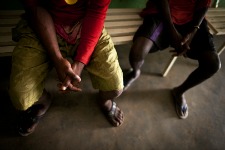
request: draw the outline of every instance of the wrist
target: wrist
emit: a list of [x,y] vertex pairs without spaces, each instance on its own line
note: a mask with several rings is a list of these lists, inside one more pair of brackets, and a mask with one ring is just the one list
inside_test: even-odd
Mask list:
[[83,69],[85,65],[86,64],[82,64],[84,63],[78,61],[74,61],[72,65],[72,69],[74,70],[76,74],[80,76]]
[[53,64],[57,64],[62,62],[60,61],[63,61],[65,59],[61,56],[63,55],[55,56],[57,55],[53,56],[50,56],[52,61],[53,61]]
[[200,27],[196,25],[197,26],[193,26],[194,29],[196,30],[200,29]]

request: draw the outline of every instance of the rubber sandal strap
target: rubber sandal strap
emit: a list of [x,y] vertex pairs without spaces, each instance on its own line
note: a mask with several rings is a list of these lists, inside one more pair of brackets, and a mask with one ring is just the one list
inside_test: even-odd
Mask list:
[[113,101],[112,100],[112,105],[111,109],[108,114],[110,117],[114,117],[116,111],[116,107],[117,107],[115,102]]

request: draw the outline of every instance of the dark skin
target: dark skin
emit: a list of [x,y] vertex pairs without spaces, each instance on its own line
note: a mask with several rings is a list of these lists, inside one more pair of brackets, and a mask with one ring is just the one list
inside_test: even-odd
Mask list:
[[209,8],[203,8],[197,11],[195,14],[193,21],[193,29],[190,29],[190,33],[185,36],[182,36],[176,29],[172,21],[168,0],[155,0],[155,2],[158,8],[161,13],[162,18],[164,23],[168,30],[170,35],[171,35],[171,45],[175,50],[171,52],[175,52],[174,56],[178,56],[183,55],[190,49],[190,45],[192,40],[196,33],[198,28],[194,28],[196,27],[194,26],[199,27],[202,21],[203,20],[208,9]]
[[[51,60],[52,61],[57,73],[59,80],[58,88],[62,93],[66,93],[71,91],[76,92],[77,92],[81,91],[80,84],[81,80],[80,76],[85,66],[82,62],[77,61],[73,61],[71,64],[66,58],[63,57],[61,53],[58,45],[56,33],[51,15],[49,13],[45,8],[40,5],[39,0],[32,0],[34,5],[30,6],[26,6],[26,1],[32,1],[30,0],[22,0],[23,4],[24,2],[25,9],[28,15],[28,19],[31,26],[36,33],[40,38],[41,41],[43,45],[47,51]],[[113,91],[100,91],[100,96],[99,103],[102,108],[103,109],[109,111],[111,108],[112,104],[112,100],[117,97],[122,93],[122,90],[115,90]],[[116,111],[115,118],[113,122],[115,126],[122,124],[123,120],[123,113],[117,106]]]
[[[162,17],[162,19],[169,33],[171,41],[170,42],[171,46],[175,49],[170,52],[173,52],[173,56],[179,56],[184,55],[184,57],[186,53],[190,48],[190,44],[198,29],[195,25],[199,27],[208,9],[209,8],[203,8],[199,10],[194,13],[193,24],[193,28],[189,29],[189,33],[183,36],[177,31],[172,21],[169,7],[168,0],[154,0],[157,6]],[[189,89],[199,84],[212,76],[220,67],[220,61],[218,55],[214,52],[207,51],[201,54],[197,59],[199,63],[198,68],[193,71],[182,84],[178,86],[173,89],[173,93],[175,94],[177,100],[179,101],[180,105],[185,105],[186,101],[184,97],[184,93]],[[133,71],[127,74],[124,78],[125,90],[134,81],[140,76],[141,71],[141,67],[144,63],[144,60],[153,45],[152,41],[144,37],[137,37],[132,46],[129,57],[130,63]]]

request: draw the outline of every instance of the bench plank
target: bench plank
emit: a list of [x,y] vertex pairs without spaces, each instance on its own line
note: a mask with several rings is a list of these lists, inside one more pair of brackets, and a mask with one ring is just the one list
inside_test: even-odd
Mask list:
[[113,21],[122,20],[120,21],[129,20],[139,20],[142,18],[137,14],[132,14],[130,15],[110,15],[106,17],[105,21]]
[[132,42],[133,36],[132,35],[130,36],[124,36],[116,37],[112,37],[113,43],[114,41],[114,45],[128,44]]
[[[122,8],[116,9],[112,8],[114,9],[108,9],[106,18],[105,23],[105,27],[112,38],[113,41],[115,45],[126,44],[131,42],[133,38],[133,36],[137,29],[142,23],[142,19],[139,15],[141,9],[126,8]],[[11,53],[16,43],[12,41],[11,29],[16,26],[16,25],[20,19],[21,14],[25,13],[24,12],[23,10],[9,10],[5,11],[0,11],[0,55],[3,56],[3,55]]]
[[114,35],[116,37],[122,35],[126,35],[126,34],[130,35],[134,35],[134,34],[137,30],[138,27],[131,27],[129,28],[119,28],[107,29],[108,33],[113,37]]
[[[104,24],[108,32],[111,36],[114,43],[116,45],[131,43],[133,38],[133,36],[137,29],[142,23],[142,19],[139,15],[141,9],[131,8],[120,8],[116,9],[114,8],[110,8],[109,10],[108,8],[106,19]],[[24,10],[3,10],[5,11],[0,11],[0,54],[3,53],[11,53],[16,43],[12,41],[11,34],[11,28],[15,26],[18,22],[22,13],[24,13]],[[210,8],[207,13],[206,16],[210,28],[212,33],[216,35],[225,34],[225,9],[223,8]]]
[[142,20],[132,21],[134,20],[131,20],[127,21],[121,21],[123,22],[119,21],[113,21],[109,22],[111,21],[107,21],[106,20],[105,25],[107,28],[124,27],[134,26],[138,26],[142,24]]

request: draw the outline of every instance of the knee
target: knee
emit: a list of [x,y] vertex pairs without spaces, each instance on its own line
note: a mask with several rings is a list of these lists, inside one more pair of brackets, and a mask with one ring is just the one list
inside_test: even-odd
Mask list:
[[123,89],[119,90],[116,90],[116,97],[118,97],[122,94],[123,90]]
[[133,46],[131,49],[129,56],[130,60],[135,62],[144,61],[145,56],[143,54],[140,50],[140,46],[138,50],[137,46]]
[[209,66],[211,67],[209,69],[212,74],[217,72],[221,67],[221,62],[218,56],[217,54],[216,57],[212,59]]
[[27,83],[25,88],[24,86],[26,85],[22,84],[18,83],[16,84],[12,84],[15,83],[11,81],[10,85],[9,90],[10,99],[13,105],[16,109],[21,110],[23,111],[28,109],[30,107],[36,102],[38,101],[38,100],[41,96],[43,91],[44,85],[41,85],[43,84],[33,87],[28,85]]
[[153,44],[153,42],[148,39],[143,37],[140,37],[136,39],[133,44],[131,48],[130,56],[130,60],[131,59],[134,61],[143,61],[146,55],[147,55],[151,48]]
[[101,91],[99,92],[100,94],[101,99],[105,100],[106,99],[111,99],[111,100],[116,98],[120,96],[122,94],[123,90],[123,89],[119,90],[107,91]]
[[216,54],[212,55],[205,60],[202,64],[203,67],[204,65],[204,69],[208,71],[209,73],[213,74],[217,72],[221,67],[221,62],[219,57],[218,54],[214,53]]
[[20,91],[13,89],[15,88],[10,88],[9,91],[10,101],[11,99],[12,104],[15,108],[15,109],[19,110],[24,111],[27,109],[25,101],[26,102],[26,100],[25,100],[23,94],[19,92]]
[[123,91],[123,89],[119,90],[117,90],[111,91],[112,97],[112,99],[119,97],[122,93]]

